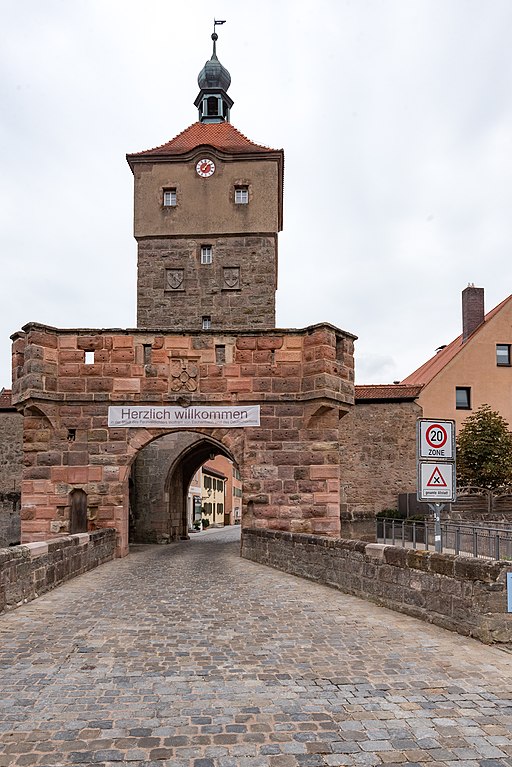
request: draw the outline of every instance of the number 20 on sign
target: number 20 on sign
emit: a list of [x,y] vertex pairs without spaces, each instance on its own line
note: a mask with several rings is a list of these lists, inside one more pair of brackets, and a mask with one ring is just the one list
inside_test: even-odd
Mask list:
[[454,460],[455,454],[455,426],[454,421],[448,420],[434,420],[420,419],[418,422],[418,458],[434,461],[443,460]]

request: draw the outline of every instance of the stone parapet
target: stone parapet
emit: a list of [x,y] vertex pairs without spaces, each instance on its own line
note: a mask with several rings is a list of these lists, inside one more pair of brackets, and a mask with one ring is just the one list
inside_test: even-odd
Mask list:
[[209,331],[191,333],[166,330],[134,330],[58,329],[31,322],[13,337],[13,404],[19,405],[31,399],[60,402],[148,402],[159,404],[186,399],[188,403],[201,402],[242,402],[325,399],[349,406],[354,402],[353,336],[327,324],[311,326],[305,329],[216,333]]
[[78,575],[84,573],[113,558],[116,544],[116,532],[112,528],[85,534],[81,534],[16,546],[0,550],[0,612],[11,610],[47,592]]
[[487,643],[507,643],[512,641],[512,616],[507,611],[506,574],[512,571],[512,562],[486,560],[407,549],[379,544],[368,544],[363,541],[336,539],[319,536],[245,528],[242,532],[242,555],[246,558],[298,576],[317,581],[392,609]]

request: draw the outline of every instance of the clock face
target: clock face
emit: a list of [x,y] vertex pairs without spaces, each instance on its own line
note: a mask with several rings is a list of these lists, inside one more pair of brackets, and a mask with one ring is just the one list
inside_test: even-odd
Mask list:
[[205,158],[200,160],[196,165],[196,171],[199,176],[205,178],[212,176],[215,171],[215,165],[213,161]]

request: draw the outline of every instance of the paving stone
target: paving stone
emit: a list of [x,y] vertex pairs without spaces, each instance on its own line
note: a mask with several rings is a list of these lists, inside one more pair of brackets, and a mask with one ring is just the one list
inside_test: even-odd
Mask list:
[[329,589],[238,558],[238,528],[197,533],[191,541],[165,546],[135,546],[128,558],[111,562],[0,618],[0,688],[8,693],[0,701],[0,767],[273,767],[512,767],[512,655]]

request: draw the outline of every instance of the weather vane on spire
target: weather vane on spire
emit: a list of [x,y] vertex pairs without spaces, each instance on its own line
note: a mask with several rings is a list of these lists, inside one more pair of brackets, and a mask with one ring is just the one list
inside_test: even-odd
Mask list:
[[216,31],[215,28],[218,25],[222,25],[226,23],[226,20],[216,20],[214,17],[214,35]]

